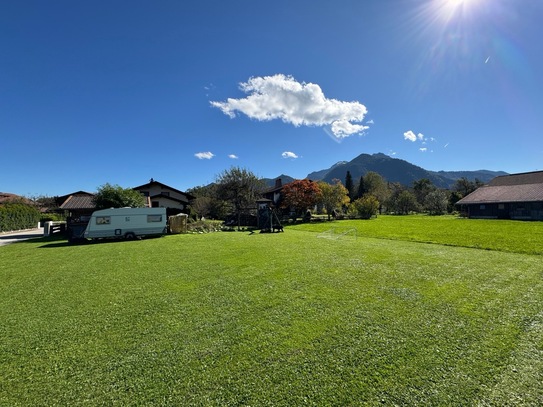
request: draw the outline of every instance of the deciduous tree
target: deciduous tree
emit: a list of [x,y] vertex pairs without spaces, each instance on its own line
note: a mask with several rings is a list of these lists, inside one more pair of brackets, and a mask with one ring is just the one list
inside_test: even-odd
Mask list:
[[458,192],[464,197],[474,191],[481,186],[485,184],[478,179],[473,180],[475,181],[469,181],[466,177],[462,177],[455,182],[453,189],[454,191]]
[[425,199],[425,207],[428,211],[430,215],[441,215],[446,214],[447,210],[449,195],[444,191],[436,189],[428,194]]
[[363,183],[365,192],[364,194],[370,194],[376,197],[377,200],[381,203],[386,201],[390,194],[388,188],[387,183],[383,177],[379,174],[373,171],[369,171],[364,175],[363,179]]
[[421,179],[413,182],[413,191],[418,203],[421,207],[425,207],[426,196],[436,189],[430,180],[426,178]]
[[139,207],[144,207],[146,204],[146,198],[139,192],[129,188],[123,188],[118,185],[113,185],[106,183],[98,188],[97,192],[93,199],[96,209],[118,208],[125,207],[130,207],[134,208]]
[[231,203],[237,216],[238,222],[238,230],[241,226],[241,218],[242,212],[246,211],[249,206],[253,206],[264,188],[266,184],[249,170],[237,167],[233,167],[222,172],[216,179],[217,189],[217,194],[225,200]]
[[348,195],[348,191],[346,187],[342,185],[340,180],[335,179],[333,185],[327,183],[323,181],[318,183],[318,187],[320,188],[321,194],[319,202],[321,203],[326,210],[328,215],[328,220],[330,220],[331,215],[334,209],[340,208],[344,205],[348,204],[350,200]]
[[282,205],[285,209],[290,207],[300,212],[303,212],[312,207],[317,203],[321,196],[321,191],[317,183],[304,178],[303,180],[296,180],[284,186],[282,191],[283,197]]

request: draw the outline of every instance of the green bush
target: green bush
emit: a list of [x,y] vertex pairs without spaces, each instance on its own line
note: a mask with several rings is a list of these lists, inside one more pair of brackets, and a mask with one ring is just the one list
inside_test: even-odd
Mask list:
[[356,200],[352,203],[350,208],[352,213],[357,213],[360,218],[365,219],[369,219],[377,213],[379,206],[379,202],[375,196],[367,194],[360,198]]
[[33,206],[22,203],[7,203],[0,206],[0,232],[27,229],[36,227],[41,215],[39,211]]
[[42,213],[40,217],[39,221],[42,225],[46,222],[51,221],[55,222],[60,221],[64,221],[67,219],[64,215],[56,213]]

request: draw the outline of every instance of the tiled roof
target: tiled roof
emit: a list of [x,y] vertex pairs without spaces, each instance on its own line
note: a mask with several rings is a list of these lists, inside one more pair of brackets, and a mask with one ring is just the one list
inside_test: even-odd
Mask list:
[[89,194],[81,195],[76,194],[74,195],[70,195],[60,206],[61,209],[71,210],[76,209],[94,209],[95,205],[93,201],[94,195],[87,195]]
[[469,204],[500,203],[523,202],[543,202],[543,182],[541,183],[513,185],[502,185],[494,186],[492,181],[490,185],[481,187],[475,191],[458,201],[456,205]]
[[543,171],[537,171],[535,172],[531,172],[499,176],[490,181],[488,185],[491,186],[512,186],[516,185],[537,184],[543,184]]
[[10,193],[8,193],[0,192],[0,203],[10,202],[11,201],[21,200],[25,198],[23,198],[17,195]]

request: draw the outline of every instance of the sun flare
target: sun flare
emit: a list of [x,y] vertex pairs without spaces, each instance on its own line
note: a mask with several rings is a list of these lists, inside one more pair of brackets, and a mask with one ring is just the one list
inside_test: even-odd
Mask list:
[[433,4],[434,4],[435,10],[440,17],[448,22],[460,16],[464,17],[475,12],[478,4],[480,0],[435,0]]

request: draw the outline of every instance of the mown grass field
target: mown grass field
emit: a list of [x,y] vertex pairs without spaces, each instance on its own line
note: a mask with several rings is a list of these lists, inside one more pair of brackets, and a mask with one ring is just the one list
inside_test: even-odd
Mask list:
[[[412,217],[382,217],[369,221],[349,221],[293,226],[277,234],[220,233],[170,236],[140,241],[102,243],[71,246],[62,241],[37,240],[0,247],[0,406],[80,405],[287,406],[298,405],[543,405],[543,223],[477,221],[416,216]],[[333,226],[342,230],[357,229],[357,238],[335,240],[316,237]]]

